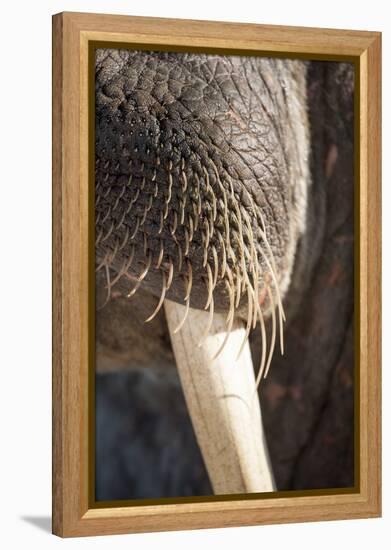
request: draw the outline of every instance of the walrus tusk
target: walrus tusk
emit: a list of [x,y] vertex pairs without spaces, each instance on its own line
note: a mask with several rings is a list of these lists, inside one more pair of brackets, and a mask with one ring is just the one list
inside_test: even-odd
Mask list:
[[190,308],[187,319],[180,331],[174,334],[175,329],[183,318],[185,306],[166,300],[165,307],[167,321],[180,379],[196,436],[209,476],[215,494],[226,494],[275,491],[274,481],[262,424],[261,414],[249,344],[247,340],[239,359],[235,359],[242,344],[245,333],[244,323],[235,319],[228,341],[216,359],[212,359],[225,337],[227,329],[225,315],[215,314],[211,328],[201,347],[198,346],[208,320],[208,312]]

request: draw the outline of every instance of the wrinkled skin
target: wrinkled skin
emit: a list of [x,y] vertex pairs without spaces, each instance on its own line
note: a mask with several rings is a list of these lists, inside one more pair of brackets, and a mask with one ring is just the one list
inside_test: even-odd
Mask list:
[[[234,57],[107,50],[99,50],[97,55],[96,90],[96,151],[97,243],[96,256],[98,265],[109,256],[111,280],[125,266],[134,244],[134,258],[127,273],[136,278],[152,260],[142,285],[159,297],[162,286],[162,272],[169,278],[169,264],[173,264],[173,281],[165,297],[182,303],[185,295],[184,283],[190,261],[192,268],[191,307],[203,308],[207,300],[205,263],[222,270],[224,255],[235,279],[235,269],[241,264],[240,233],[246,216],[251,226],[251,239],[244,234],[243,243],[248,252],[244,260],[248,277],[252,278],[250,263],[250,241],[254,243],[259,257],[259,301],[265,300],[264,284],[270,277],[270,266],[262,252],[275,262],[275,276],[282,295],[289,285],[297,242],[304,229],[307,189],[310,182],[308,168],[308,136],[305,99],[305,64],[297,61],[277,60],[253,57]],[[229,301],[226,286],[227,276],[218,278],[213,292],[215,311],[227,311]],[[133,287],[128,278],[122,277],[117,286],[125,292]],[[270,252],[261,234],[264,222]],[[240,303],[246,303],[245,293]],[[160,250],[165,253],[159,261]]]
[[[124,237],[126,229],[119,223],[135,189],[126,187],[130,175],[137,186],[145,176],[144,188],[124,222],[133,232],[136,217],[145,211],[157,153],[161,158],[156,174],[158,193],[142,228],[133,241],[136,259],[130,278],[122,277],[112,289],[110,302],[97,312],[97,371],[114,371],[97,374],[97,499],[153,497],[210,494],[211,490],[195,441],[178,382],[163,312],[146,326],[143,321],[155,307],[162,286],[158,270],[151,269],[136,295],[130,300],[125,297],[145,263],[145,238],[155,263],[162,238],[167,259],[178,265],[178,251],[170,231],[172,220],[168,214],[163,232],[156,238],[159,214],[167,197],[168,173],[172,162],[172,209],[178,209],[181,187],[180,167],[183,161],[189,181],[196,172],[201,180],[202,216],[208,218],[211,206],[203,175],[205,166],[217,197],[220,187],[212,177],[215,165],[222,181],[231,180],[240,207],[248,211],[258,247],[265,245],[257,233],[260,212],[276,264],[276,272],[287,318],[285,329],[286,352],[283,358],[275,351],[271,372],[261,388],[265,428],[278,489],[296,489],[352,486],[353,478],[353,72],[350,64],[304,62],[255,58],[224,58],[177,54],[139,54],[117,51],[97,55],[97,178],[98,214],[110,213],[103,225],[97,224],[97,234],[110,235],[96,247],[97,265],[115,249],[115,241]],[[202,262],[203,243],[201,230],[188,249],[194,275],[191,306],[204,308],[206,293]],[[175,273],[168,297],[183,303],[184,273]],[[107,299],[107,275],[103,268],[97,272],[97,300],[100,305]],[[110,273],[113,278],[130,253],[125,246],[110,264]],[[216,310],[227,311],[227,296],[222,285],[215,289]],[[260,342],[256,330],[250,340],[255,365],[259,364]],[[151,461],[153,473],[148,479],[145,458]],[[183,228],[178,229],[177,238],[183,241],[187,218]],[[254,200],[257,211],[249,209],[248,195]],[[236,314],[246,316],[242,302]],[[268,269],[264,264],[259,288]],[[153,399],[139,397],[152,391]],[[167,464],[175,464],[175,477]],[[229,226],[236,228],[234,215]]]

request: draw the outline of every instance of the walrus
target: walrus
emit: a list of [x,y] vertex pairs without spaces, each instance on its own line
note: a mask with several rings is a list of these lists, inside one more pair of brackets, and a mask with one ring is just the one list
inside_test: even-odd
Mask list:
[[[173,453],[172,460],[179,475],[174,476],[161,464],[166,446],[158,432],[161,425],[167,438],[194,440],[177,377],[162,306],[167,299],[186,306],[178,331],[185,322],[190,308],[208,310],[207,334],[214,315],[226,315],[228,330],[235,317],[243,319],[260,381],[264,407],[264,425],[278,489],[344,487],[353,485],[353,201],[354,69],[350,63],[320,62],[248,56],[100,49],[96,55],[96,148],[95,153],[97,333],[97,496],[102,499],[211,494],[207,476],[195,444]],[[153,484],[145,482],[143,463],[153,447],[158,474]],[[116,429],[108,433],[107,426],[115,415],[119,426],[130,425],[126,443]],[[152,432],[143,435],[133,419],[147,416]],[[178,404],[175,414],[164,405],[167,395]],[[188,461],[193,462],[197,476],[192,476]],[[126,467],[124,455],[136,461]],[[167,415],[174,420],[171,428],[167,429]],[[156,398],[140,400],[151,391]],[[121,407],[127,411],[121,420]]]

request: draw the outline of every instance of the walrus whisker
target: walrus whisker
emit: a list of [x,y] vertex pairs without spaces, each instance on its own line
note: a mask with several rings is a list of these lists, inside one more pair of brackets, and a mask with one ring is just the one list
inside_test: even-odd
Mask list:
[[123,186],[120,193],[119,194],[115,202],[112,210],[115,211],[118,206],[120,200],[123,196],[126,189],[126,186]]
[[133,200],[131,200],[128,205],[125,211],[125,215],[128,215],[130,212],[132,208],[134,203],[131,201]]
[[229,309],[226,320],[226,324],[228,325],[230,321],[231,317],[234,317],[235,307],[235,287],[233,279],[233,277],[231,269],[227,266],[227,272],[228,282],[226,278],[225,280],[226,286],[227,287],[229,292],[230,304]]
[[[171,167],[168,175],[169,179],[168,194],[167,198],[166,199],[166,204],[170,203],[172,196],[173,176],[172,178]],[[170,166],[172,166],[171,160],[170,162]]]
[[213,220],[215,223],[217,216],[217,202],[215,194],[213,191],[213,189],[211,189],[212,202]]
[[197,208],[197,215],[199,216],[201,213],[202,206],[201,201],[200,184],[200,180],[198,175],[196,171],[194,176],[196,181],[196,188]]
[[173,280],[173,276],[174,270],[173,263],[171,258],[170,256],[168,260],[169,264],[169,270],[167,282],[167,286],[166,290],[170,290],[169,289],[171,286]]
[[164,251],[163,241],[164,240],[160,239],[160,249],[158,259],[155,267],[157,268],[155,269],[159,269],[161,265],[163,259]]
[[256,254],[255,256],[254,236],[250,221],[249,216],[246,210],[244,210],[243,213],[245,221],[245,226],[247,233],[247,237],[249,241],[251,250],[251,255],[253,263],[255,263]]
[[185,308],[185,312],[183,317],[179,324],[177,326],[173,331],[174,334],[178,333],[180,331],[184,324],[188,316],[189,311],[190,307],[190,296],[187,300],[185,299],[186,304]]
[[208,211],[209,218],[208,222],[210,235],[209,239],[211,240],[213,238],[214,232],[214,223],[213,218],[212,211]]
[[145,323],[147,323],[154,319],[160,310],[163,304],[166,292],[166,283],[165,274],[163,270],[162,271],[162,289],[160,298],[158,303],[155,309],[151,315],[145,320]]
[[271,291],[269,285],[267,285],[267,291],[269,296],[269,300],[271,305],[272,325],[272,333],[270,345],[269,355],[265,369],[264,378],[266,378],[268,374],[270,367],[273,354],[275,346],[276,334],[276,321],[275,308],[273,296]]
[[224,186],[219,176],[217,168],[215,164],[210,158],[211,164],[214,169],[216,177],[216,180],[221,191],[224,205],[223,209],[225,224],[225,230],[227,242],[227,248],[229,251],[230,245],[230,229],[228,215],[228,203],[227,194]]
[[235,308],[237,309],[239,305],[241,296],[241,279],[240,268],[238,264],[236,267],[236,297]]
[[110,265],[111,264],[113,263],[116,256],[119,250],[118,240],[115,237],[115,244],[114,249],[112,253],[109,258]]
[[[276,272],[277,272],[275,264],[274,256],[269,243],[265,232],[261,230],[261,236],[264,241],[268,251],[270,255],[271,266],[266,256],[263,252],[261,246],[261,253],[263,253],[265,261],[267,262],[270,272],[274,281],[274,285],[276,290],[277,296],[278,304],[281,314],[283,320],[286,321],[285,314],[283,309],[279,286],[276,279]],[[282,323],[280,323],[281,327],[282,329]]]
[[126,226],[125,233],[123,240],[119,248],[119,250],[122,250],[126,244],[128,240],[129,236],[129,230],[128,226]]
[[104,257],[102,261],[96,266],[95,271],[96,272],[100,271],[103,268],[107,262],[107,258],[109,254],[109,252],[107,249]]
[[256,220],[260,220],[262,228],[263,231],[266,232],[266,227],[262,212],[258,209],[255,207],[254,200],[250,193],[246,190],[247,198],[248,196],[251,206],[251,208]]
[[[112,190],[111,185],[108,185],[107,188],[106,192],[103,194],[103,198],[105,198],[106,199]],[[108,180],[109,174],[107,173],[104,180],[106,182]]]
[[101,306],[103,307],[107,304],[110,299],[111,295],[111,291],[110,272],[110,268],[108,263],[106,263],[105,266],[106,281],[107,291],[107,296],[105,301],[103,305]]
[[207,219],[208,218],[205,218],[204,223],[206,229],[205,234],[205,241],[204,245],[207,250],[209,246],[210,237],[209,224],[209,223]]
[[153,202],[153,198],[154,198],[152,194],[150,194],[150,197],[148,206],[147,211],[149,212],[151,210]]
[[253,314],[254,314],[252,326],[254,330],[256,327],[258,316],[257,308],[256,306],[258,302],[259,298],[259,273],[260,267],[258,261],[258,259],[256,259],[257,264],[257,268],[255,270],[255,274],[252,276],[255,277],[254,292],[254,307]]
[[188,271],[187,280],[187,286],[184,300],[187,301],[190,297],[192,286],[193,275],[192,274],[192,265],[190,261],[188,259],[187,262]]
[[159,236],[162,233],[164,225],[164,219],[163,212],[161,209],[160,214],[160,221],[158,231]]
[[222,252],[222,257],[221,274],[221,278],[224,278],[226,271],[227,264],[226,251],[224,240],[220,232],[218,232],[218,238],[220,242],[220,248]]
[[248,339],[250,332],[252,324],[252,320],[253,315],[252,311],[253,307],[253,299],[251,293],[250,286],[248,286],[247,289],[248,305],[247,322],[245,335],[244,337],[238,353],[236,357],[236,362],[240,358],[241,354]]
[[109,229],[107,233],[102,239],[102,243],[108,239],[112,232],[114,228],[114,222],[111,222],[110,228]]
[[136,203],[140,194],[140,190],[139,186],[136,190],[134,197],[132,198],[130,202],[130,206],[131,206]]
[[140,222],[140,220],[138,216],[136,219],[136,226],[131,236],[130,237],[131,241],[132,239],[133,241],[136,236],[139,228]]
[[135,247],[133,244],[131,247],[131,252],[127,260],[124,260],[123,264],[120,270],[117,275],[113,280],[112,282],[112,286],[114,286],[118,281],[129,269],[132,263],[134,257]]
[[178,219],[177,213],[174,209],[173,215],[174,219],[174,222],[171,228],[171,235],[174,236],[176,232]]
[[258,301],[255,301],[256,306],[260,322],[261,332],[262,352],[259,370],[256,378],[255,385],[255,391],[257,391],[264,371],[266,358],[267,344],[267,339],[265,325],[261,307],[259,305]]
[[163,218],[164,220],[167,219],[169,210],[169,202],[166,201],[164,205]]
[[232,329],[234,319],[234,315],[232,315],[230,319],[225,337],[221,345],[215,354],[213,355],[212,360],[215,360],[220,354],[224,348],[229,337]]
[[202,204],[201,199],[201,195],[199,192],[198,196],[198,200],[197,198],[198,202],[197,207],[198,214],[200,217],[202,210]]
[[101,223],[102,225],[103,227],[103,225],[106,221],[111,213],[111,206],[109,206],[106,212],[106,213],[102,219]]
[[194,218],[194,231],[196,231],[198,227],[198,219],[199,215],[198,213],[197,206],[196,202],[192,202],[193,206]]
[[97,306],[97,310],[100,310],[104,308],[108,302],[111,296],[111,288],[110,277],[109,268],[108,264],[105,264],[106,285],[107,291],[106,298],[103,303],[99,306]]
[[230,176],[228,176],[228,178],[231,194],[231,198],[234,199],[235,197],[233,185],[232,180]]
[[151,264],[151,257],[152,257],[151,253],[148,253],[146,265],[144,269],[140,274],[137,279],[137,282],[135,286],[127,295],[128,298],[132,297],[136,292],[140,286],[142,282],[146,276],[150,268]]
[[208,257],[208,250],[206,246],[205,245],[205,238],[206,238],[204,233],[202,233],[202,240],[203,252],[203,256],[202,267],[204,267],[205,268],[207,263]]
[[214,290],[213,283],[213,278],[211,270],[209,263],[206,264],[207,276],[206,282],[207,292],[207,299],[206,304],[204,308],[205,310],[208,309],[213,298],[213,288]]
[[214,264],[213,283],[213,284],[214,289],[217,283],[218,275],[218,257],[216,249],[214,245],[212,245],[211,250],[212,248],[212,253]]
[[202,168],[202,172],[203,170],[205,184],[206,192],[209,192],[210,187],[209,176],[208,172],[205,166],[203,164]]
[[212,296],[209,306],[209,313],[208,320],[206,325],[205,330],[198,344],[198,347],[201,347],[206,339],[210,331],[210,329],[212,325],[214,313],[214,306],[213,293]]
[[147,256],[147,260],[146,265],[144,269],[140,274],[137,279],[141,282],[146,276],[151,266],[152,254],[149,252]]
[[151,196],[150,194],[150,200],[149,205],[147,204],[144,209],[143,214],[140,221],[140,226],[143,226],[146,220],[146,217],[148,213],[152,206],[153,198],[152,194]]
[[[246,272],[247,272],[245,258],[245,247],[243,239],[241,235],[237,231],[233,230],[232,231],[232,232],[235,237],[239,248],[241,264],[242,273],[243,277]],[[239,265],[237,265],[237,273],[239,273]],[[239,303],[238,299],[237,302],[236,307],[238,307]],[[241,278],[239,274],[237,278]]]
[[180,225],[182,225],[184,224],[185,206],[185,202],[183,199],[179,199],[180,217]]
[[187,256],[188,256],[189,252],[189,236],[187,228],[185,226],[184,230],[185,240],[185,244],[184,255]]
[[183,179],[182,192],[184,193],[186,192],[188,185],[188,183],[186,175],[183,169],[181,171],[182,181]]
[[144,230],[143,235],[143,248],[144,256],[148,255],[147,254],[148,246],[148,240],[147,235]]
[[125,209],[119,222],[115,227],[116,230],[120,229],[120,228],[124,222],[125,218],[127,214],[127,212]]
[[[209,161],[212,167],[215,174],[216,179],[221,189],[225,190],[220,177],[218,169],[214,161],[210,157]],[[230,188],[232,194],[233,192],[232,183],[230,180]]]
[[189,223],[189,241],[192,242],[194,235],[194,224],[193,219],[189,213],[188,221]]
[[131,298],[137,291],[140,286],[142,281],[138,280],[136,283],[136,284],[132,290],[127,294],[127,298]]
[[[224,218],[225,230],[226,236],[225,234],[226,240],[226,245],[228,253],[229,254],[231,249],[230,238],[230,228],[228,216],[228,208],[226,202],[224,204]],[[225,199],[226,201],[226,196]]]

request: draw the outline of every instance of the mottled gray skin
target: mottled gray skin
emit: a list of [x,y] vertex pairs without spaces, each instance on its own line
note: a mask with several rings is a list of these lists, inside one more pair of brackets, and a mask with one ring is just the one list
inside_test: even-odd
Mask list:
[[[96,162],[97,232],[99,239],[96,251],[97,264],[126,242],[110,262],[110,275],[113,279],[128,257],[134,243],[136,256],[128,272],[136,278],[143,270],[149,253],[153,263],[142,285],[159,297],[162,285],[162,270],[168,273],[169,261],[174,263],[174,280],[167,294],[167,298],[183,303],[187,264],[178,257],[178,242],[184,254],[185,231],[189,232],[191,218],[196,229],[187,256],[193,268],[192,307],[203,308],[206,301],[206,271],[203,265],[205,244],[208,240],[207,260],[213,268],[215,261],[211,250],[214,245],[220,267],[222,263],[222,242],[230,241],[234,257],[226,259],[233,272],[239,262],[238,233],[238,217],[247,213],[250,220],[257,250],[266,248],[260,233],[261,216],[265,223],[265,232],[274,257],[280,291],[284,295],[289,285],[297,242],[304,229],[307,189],[310,183],[308,164],[308,135],[306,105],[306,66],[304,62],[250,57],[232,57],[192,54],[137,52],[125,50],[98,50],[96,66]],[[225,282],[219,278],[214,293],[215,311],[226,311],[229,303]],[[214,234],[206,240],[206,226],[213,213],[213,194],[216,198],[217,215],[214,224]],[[258,281],[261,290],[269,269],[263,257],[259,255],[262,272]],[[135,285],[123,276],[117,285],[124,293]],[[162,243],[165,251],[160,270],[155,268]],[[180,220],[180,201],[185,201],[183,224]],[[163,211],[165,216],[161,233],[159,228]],[[239,216],[234,210],[235,199],[240,209]],[[188,189],[183,194],[184,173]],[[172,230],[176,222],[178,227],[173,237]],[[226,210],[228,215],[228,236],[225,214]],[[244,293],[242,303],[248,301]],[[200,211],[194,212],[199,203]]]
[[[125,52],[101,53],[97,63],[97,186],[106,186],[107,200],[112,204],[112,192],[121,193],[121,176],[128,181],[129,169],[121,157],[120,149],[140,168],[133,149],[148,118],[155,139],[166,128],[183,128],[182,157],[189,141],[199,160],[185,160],[190,174],[211,158],[222,174],[229,174],[244,209],[248,190],[262,213],[275,259],[287,317],[285,329],[286,352],[283,358],[276,351],[270,373],[261,390],[266,433],[278,489],[296,489],[353,486],[353,401],[354,397],[353,296],[353,168],[353,101],[354,77],[352,65],[341,63],[282,61],[251,58],[229,59],[181,54],[180,62],[168,54],[156,54],[143,63],[135,57],[129,66]],[[124,295],[135,283],[121,280],[112,290],[112,299],[97,315],[97,370],[117,369],[116,374],[100,373],[97,400],[100,422],[97,437],[97,488],[100,499],[209,494],[210,490],[202,461],[193,445],[178,443],[194,438],[186,410],[179,404],[173,417],[168,403],[183,403],[163,313],[146,326],[143,322],[154,307],[161,283],[151,272],[144,288],[129,301]],[[167,169],[160,168],[156,213],[161,207],[167,182]],[[192,306],[203,307],[205,296],[201,268]],[[102,269],[97,275],[97,301],[103,304],[106,294],[106,277]],[[144,470],[143,456],[155,457],[153,479],[135,474]],[[149,247],[156,253],[154,219],[145,223]],[[259,363],[260,343],[257,330],[250,339],[255,366]],[[162,133],[167,160],[173,152],[172,136],[169,129]],[[183,300],[183,284],[178,277],[169,296],[173,299]],[[124,140],[136,109],[139,133]],[[114,241],[106,240],[97,247],[97,261],[101,260]],[[137,241],[138,264],[135,275],[143,268],[143,242]],[[163,233],[168,253],[176,260],[176,249],[171,247],[170,234]],[[226,297],[222,290],[215,296],[219,309],[226,310]],[[192,262],[199,267],[199,249],[191,249]],[[177,471],[174,481],[167,465],[167,455]],[[140,393],[153,392],[153,400],[139,399]],[[116,134],[110,130],[114,116],[120,132]],[[126,189],[119,202],[129,200]],[[136,144],[138,156],[144,140]],[[116,421],[117,431],[107,427]],[[134,180],[141,181],[137,169]]]

